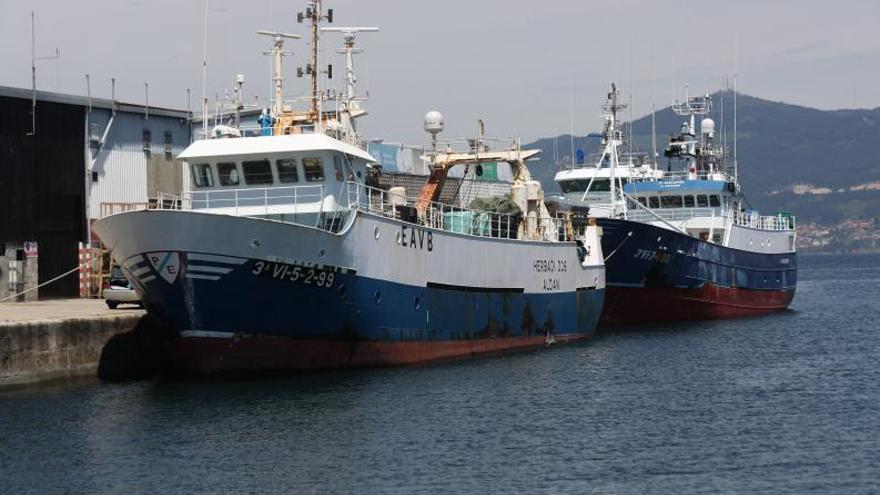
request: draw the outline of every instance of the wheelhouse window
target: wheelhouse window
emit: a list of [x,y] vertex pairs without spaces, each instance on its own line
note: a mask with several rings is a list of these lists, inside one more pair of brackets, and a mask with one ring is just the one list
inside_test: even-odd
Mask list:
[[303,158],[302,160],[305,182],[319,182],[324,180],[323,160],[320,158]]
[[660,202],[659,198],[655,196],[648,197],[649,201],[649,207],[655,209],[660,207]]
[[647,207],[647,202],[645,197],[638,197],[638,203],[642,205]]
[[696,198],[697,206],[700,207],[708,207],[709,204],[707,195],[697,195]]
[[344,180],[342,161],[338,155],[333,155],[333,161],[336,180],[340,182]]
[[245,182],[248,185],[271,185],[274,181],[269,160],[246,161],[241,164]]
[[240,181],[238,171],[235,163],[229,162],[222,163],[218,163],[217,167],[220,185],[223,186],[238,186]]
[[193,181],[196,187],[212,187],[214,184],[213,175],[210,164],[196,164],[192,166]]
[[695,202],[694,197],[695,196],[689,195],[683,197],[684,201],[684,207],[688,208],[695,207]]
[[681,196],[661,196],[660,200],[662,208],[678,208],[682,207],[683,201]]
[[294,183],[299,181],[299,177],[296,160],[292,159],[280,159],[276,161],[276,166],[279,182],[284,183]]
[[563,193],[581,192],[585,191],[586,188],[589,181],[587,180],[566,180],[559,183],[560,188],[561,188]]
[[590,192],[610,192],[610,180],[606,179],[596,179],[590,187]]
[[709,198],[710,206],[713,207],[720,207],[721,205],[720,199],[718,195],[710,195]]

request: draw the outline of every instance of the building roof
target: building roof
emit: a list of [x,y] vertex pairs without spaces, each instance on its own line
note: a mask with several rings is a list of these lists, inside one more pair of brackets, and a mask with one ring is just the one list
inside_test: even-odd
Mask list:
[[307,134],[211,139],[195,141],[177,157],[185,161],[194,158],[205,158],[263,154],[317,150],[334,150],[364,159],[370,162],[376,162],[375,158],[359,148],[342,142],[321,133]]
[[[115,109],[119,111],[134,113],[144,113],[148,110],[151,115],[189,119],[192,115],[190,111],[150,106],[123,102],[107,99],[59,93],[36,90],[36,101],[49,102],[104,109]],[[26,88],[20,88],[4,86],[0,86],[0,96],[30,100],[33,96],[33,90]]]

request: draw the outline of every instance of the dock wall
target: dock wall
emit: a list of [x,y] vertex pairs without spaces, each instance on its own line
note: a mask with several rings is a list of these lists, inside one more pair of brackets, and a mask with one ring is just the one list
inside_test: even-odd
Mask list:
[[161,343],[157,340],[153,321],[148,315],[138,314],[11,322],[0,322],[0,387],[24,385],[58,378],[96,375],[104,379],[123,379],[147,375],[158,369],[157,357],[161,352]]

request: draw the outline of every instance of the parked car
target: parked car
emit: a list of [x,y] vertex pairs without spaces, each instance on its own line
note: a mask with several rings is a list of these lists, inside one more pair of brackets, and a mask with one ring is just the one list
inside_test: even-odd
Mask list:
[[134,304],[143,307],[140,296],[134,289],[132,284],[125,276],[120,267],[118,265],[112,267],[110,275],[103,288],[103,297],[107,305],[111,309],[116,309],[119,304]]

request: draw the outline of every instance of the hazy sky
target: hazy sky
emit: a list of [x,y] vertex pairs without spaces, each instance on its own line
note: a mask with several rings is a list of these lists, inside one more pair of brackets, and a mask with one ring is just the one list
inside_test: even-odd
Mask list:
[[[670,103],[675,90],[689,82],[692,93],[719,90],[726,75],[738,74],[738,90],[756,96],[826,109],[880,106],[880,1],[872,0],[603,1],[417,0],[407,1],[330,0],[324,4],[335,9],[335,25],[380,26],[381,32],[361,34],[358,41],[367,52],[357,60],[360,87],[370,90],[369,115],[361,122],[365,136],[423,144],[422,115],[432,108],[445,114],[448,139],[473,134],[476,119],[483,116],[490,136],[521,136],[526,140],[569,132],[571,100],[576,134],[600,129],[599,110],[608,81],[615,80],[632,96],[635,116],[649,112],[653,93],[659,108]],[[93,96],[110,97],[110,77],[117,79],[117,99],[143,103],[145,80],[150,82],[150,105],[186,108],[186,88],[191,88],[193,109],[200,109],[204,0],[2,0],[0,22],[0,85],[30,87],[30,10],[36,13],[37,56],[53,55],[56,45],[61,51],[61,61],[37,61],[38,89],[85,95],[85,72],[91,75]],[[306,34],[306,25],[296,24],[295,13],[305,7],[305,0],[209,0],[208,33],[208,94],[231,88],[235,73],[245,73],[247,101],[258,95],[265,105],[270,89],[270,63],[261,53],[270,43],[253,32],[259,28]],[[295,67],[306,62],[307,44],[301,39],[288,45],[296,54],[286,59],[287,96],[304,94],[307,81],[295,79]],[[322,38],[323,53],[333,56],[335,87],[342,82],[343,61],[331,51],[342,39],[336,33]]]

